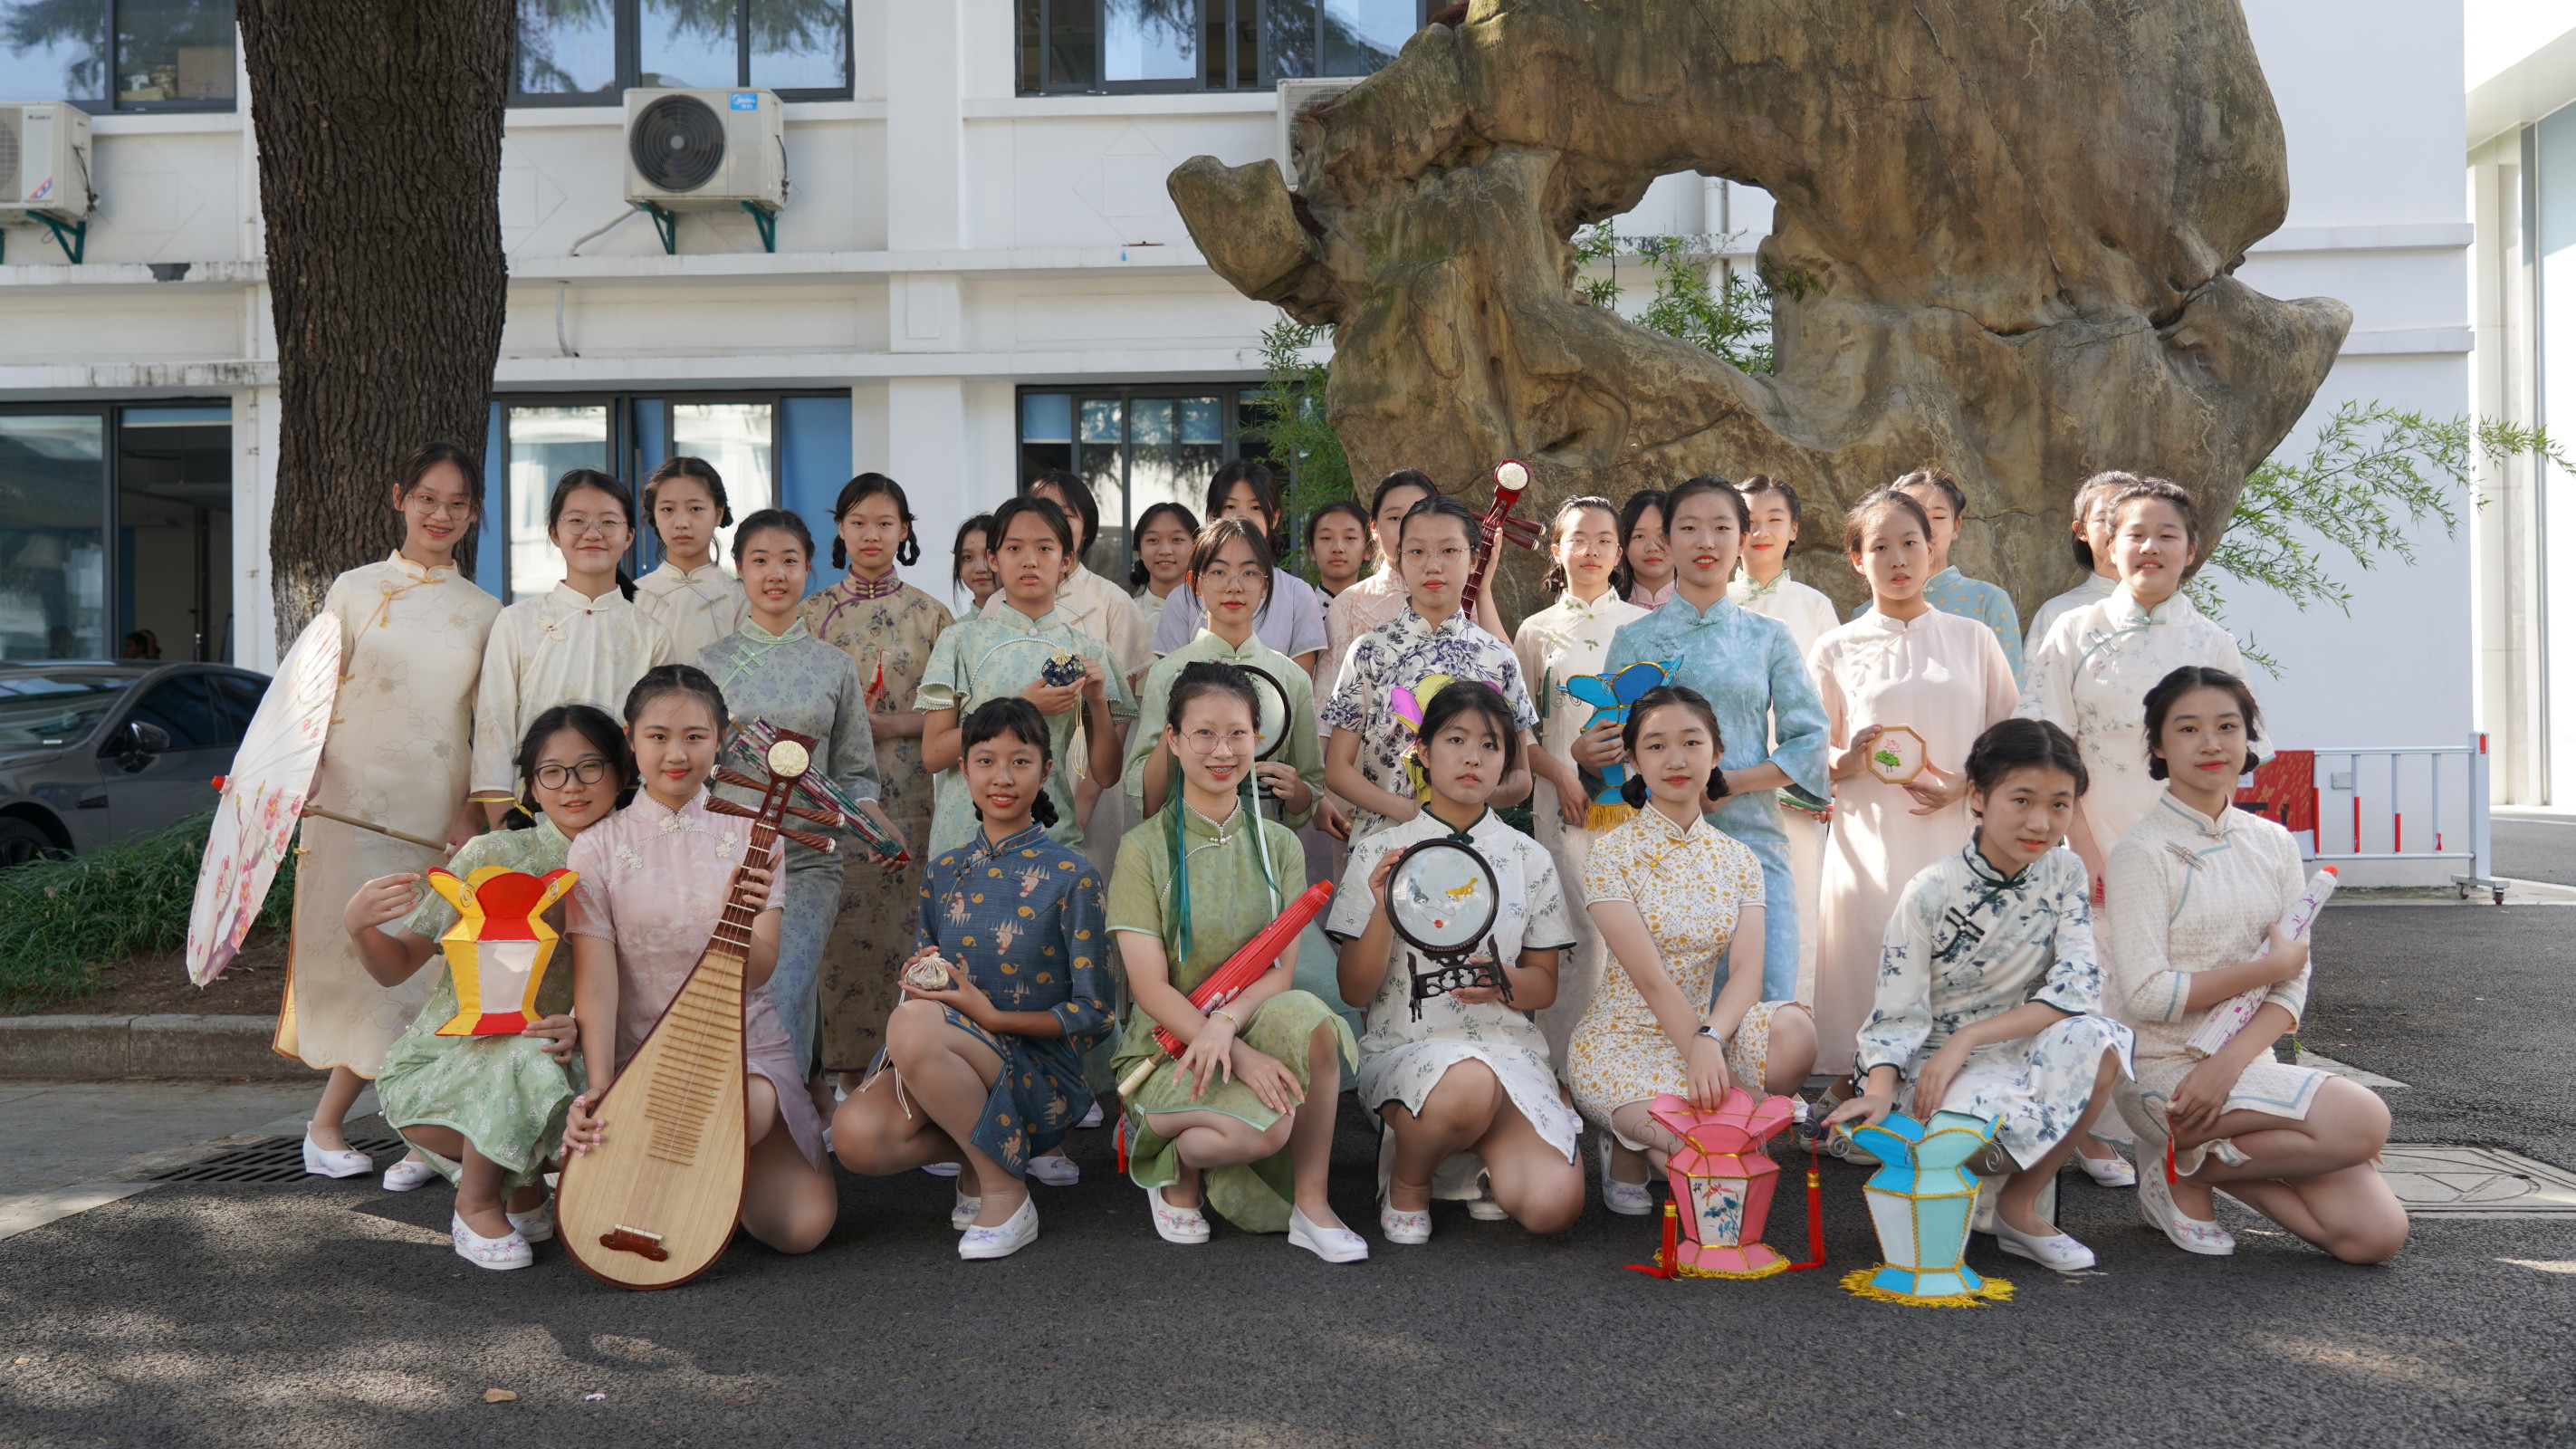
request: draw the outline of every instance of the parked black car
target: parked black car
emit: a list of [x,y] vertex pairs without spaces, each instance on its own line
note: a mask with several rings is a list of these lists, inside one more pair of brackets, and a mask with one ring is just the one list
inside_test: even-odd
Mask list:
[[218,796],[212,780],[225,774],[268,682],[267,676],[219,664],[83,661],[0,663],[0,868],[15,866],[44,851],[87,852],[118,839],[152,831],[211,807]]

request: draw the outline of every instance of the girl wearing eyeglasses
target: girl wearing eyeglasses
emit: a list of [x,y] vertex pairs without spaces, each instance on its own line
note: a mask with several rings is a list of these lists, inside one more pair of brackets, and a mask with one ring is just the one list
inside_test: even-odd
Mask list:
[[[845,651],[814,638],[800,614],[813,550],[810,532],[797,514],[770,508],[749,515],[735,532],[733,560],[747,599],[747,617],[736,633],[702,650],[697,664],[714,680],[730,706],[727,740],[755,721],[811,738],[812,771],[837,783],[889,833],[900,834],[878,804],[879,769],[866,694],[855,663]],[[786,887],[777,966],[765,988],[787,1031],[794,1060],[803,1068],[814,1062],[819,972],[824,946],[839,912],[845,867],[840,853],[822,853],[790,841],[785,844]],[[891,856],[874,856],[845,837],[852,868],[899,871]],[[760,804],[760,792],[718,784],[717,792],[747,807]],[[816,1077],[817,1110],[830,1107],[830,1095]]]
[[[482,1269],[514,1269],[532,1262],[531,1244],[553,1237],[553,1216],[543,1181],[577,1087],[570,951],[561,948],[538,986],[538,1019],[514,1035],[440,1035],[460,1011],[456,982],[445,969],[427,977],[427,1002],[388,1052],[377,1086],[385,1119],[411,1143],[418,1160],[457,1186],[450,1234],[456,1253]],[[540,877],[565,867],[573,838],[609,815],[635,778],[631,753],[614,719],[588,705],[546,710],[521,742],[517,754],[525,825],[474,837],[443,868],[465,881],[486,866]],[[388,989],[417,981],[460,912],[413,871],[371,879],[347,902],[343,927],[368,975]],[[544,917],[560,934],[565,913],[559,901]]]

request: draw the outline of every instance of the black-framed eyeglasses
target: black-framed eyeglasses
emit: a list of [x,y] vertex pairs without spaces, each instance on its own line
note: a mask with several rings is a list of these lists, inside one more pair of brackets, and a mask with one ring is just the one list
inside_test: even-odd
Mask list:
[[610,763],[603,758],[594,756],[577,761],[573,766],[551,765],[540,766],[535,772],[534,779],[539,786],[551,790],[559,790],[575,780],[584,785],[599,783],[605,776]]

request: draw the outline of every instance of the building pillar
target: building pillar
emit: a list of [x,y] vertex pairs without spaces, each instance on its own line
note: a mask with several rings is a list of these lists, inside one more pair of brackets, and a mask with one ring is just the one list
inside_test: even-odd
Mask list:
[[[909,572],[911,581],[942,600],[950,599],[948,552],[958,527],[977,512],[965,444],[965,388],[958,376],[893,377],[886,381],[882,419],[886,473],[904,485],[915,519],[915,531],[922,544],[922,562]],[[854,405],[854,430],[867,410]]]

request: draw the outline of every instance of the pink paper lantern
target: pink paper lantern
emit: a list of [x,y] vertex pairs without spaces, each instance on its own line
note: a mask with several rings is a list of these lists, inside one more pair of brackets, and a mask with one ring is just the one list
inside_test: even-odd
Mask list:
[[1684,1277],[1759,1278],[1787,1270],[1789,1261],[1760,1241],[1776,1187],[1779,1167],[1767,1154],[1764,1145],[1791,1122],[1795,1108],[1787,1096],[1766,1096],[1758,1102],[1739,1086],[1731,1090],[1714,1111],[1698,1113],[1682,1098],[1668,1094],[1655,1098],[1649,1113],[1682,1142],[1666,1166],[1674,1203],[1688,1205],[1681,1217],[1684,1238],[1677,1246],[1675,1271]]

